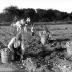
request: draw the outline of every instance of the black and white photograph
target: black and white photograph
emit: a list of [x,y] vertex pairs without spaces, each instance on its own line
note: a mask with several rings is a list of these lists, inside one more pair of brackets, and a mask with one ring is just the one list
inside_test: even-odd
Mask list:
[[72,72],[72,0],[0,0],[0,72]]

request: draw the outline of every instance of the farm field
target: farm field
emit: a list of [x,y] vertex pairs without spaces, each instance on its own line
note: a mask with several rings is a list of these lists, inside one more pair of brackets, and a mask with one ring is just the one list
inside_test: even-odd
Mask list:
[[[58,38],[71,38],[72,30],[72,25],[71,24],[67,25],[69,24],[64,24],[60,25],[45,25],[51,32],[53,36],[53,37]],[[39,28],[39,26],[35,26],[38,28]],[[43,24],[43,26],[44,26],[44,25]]]
[[[52,37],[53,39],[69,39],[72,40],[72,25],[71,24],[62,24],[60,25],[58,24],[58,25],[48,25],[46,24],[46,25],[41,25],[39,24],[39,25],[35,25],[36,32],[35,32],[37,35],[38,36],[38,31],[43,29],[44,26],[45,27],[46,26],[50,31],[52,35]],[[16,35],[17,32],[15,31],[15,29],[9,26],[0,26],[0,40],[4,45],[7,45],[11,39],[12,37]],[[40,55],[43,56],[46,61],[48,61],[48,58],[51,62],[54,62],[54,63],[57,62],[58,63],[58,62],[61,62],[61,60],[63,61],[63,60],[58,58],[57,56],[62,55],[64,54],[64,52],[59,52],[59,55],[58,52],[55,51],[50,51],[51,53],[49,54],[49,53],[46,53],[43,55],[43,53],[41,53],[42,55]],[[34,46],[36,46],[36,47],[34,47],[35,48],[35,50],[33,49],[33,51],[31,51],[32,48],[31,49],[29,48],[29,51],[28,52],[34,53],[38,51],[39,52],[40,49],[39,48],[41,48],[41,44],[40,45],[38,43],[32,40],[33,42],[32,44],[34,44]],[[32,36],[31,36],[30,27],[28,27],[28,33],[24,35],[26,40],[27,39],[31,41],[31,39],[33,39],[33,38],[37,39],[37,41],[40,40],[37,37],[34,37],[32,38]],[[55,72],[62,72],[57,69]],[[49,72],[54,72],[54,71],[49,71]],[[37,50],[37,47],[39,50]],[[58,55],[56,56],[56,54]],[[39,57],[39,56],[37,55]],[[52,59],[52,58],[54,58]],[[42,60],[44,60],[42,59]],[[27,44],[27,43],[26,43]],[[48,46],[48,45],[47,45]],[[31,46],[30,46],[31,47]],[[59,46],[58,46],[59,47]],[[47,47],[48,48],[48,47]],[[37,51],[36,50],[37,50]],[[51,58],[52,57],[52,58]],[[57,57],[57,58],[56,58]],[[51,59],[50,59],[51,58]],[[56,68],[56,67],[55,67]],[[58,70],[58,71],[57,70]],[[48,71],[47,72],[48,72]]]
[[[53,39],[57,39],[55,38],[59,39],[63,39],[67,38],[72,39],[72,25],[71,24],[67,25],[69,24],[63,24],[59,25],[35,25],[36,32],[38,35],[38,31],[43,29],[41,28],[45,26],[50,30],[50,31],[52,34]],[[16,33],[14,29],[13,31],[13,28],[9,26],[0,26],[0,41],[1,41],[6,44],[8,44],[9,40],[14,36],[15,36]],[[28,27],[28,31],[30,31],[30,27]]]

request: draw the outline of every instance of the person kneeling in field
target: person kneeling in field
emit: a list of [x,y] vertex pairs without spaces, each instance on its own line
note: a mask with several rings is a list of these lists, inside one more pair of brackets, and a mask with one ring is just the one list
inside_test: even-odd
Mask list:
[[[23,58],[24,48],[23,46],[25,46],[23,44],[25,43],[22,43],[22,38],[21,40],[22,37],[20,32],[17,36],[12,38],[8,45],[8,47],[12,52],[12,60],[21,60]],[[23,48],[21,48],[22,46]]]
[[45,27],[46,35],[46,43],[50,43],[48,42],[53,39],[52,34],[47,27]]
[[46,41],[46,31],[39,31],[40,40],[43,45],[45,45]]
[[42,30],[44,31],[39,31],[39,35],[41,39],[41,42],[43,45],[50,42],[48,41],[53,38],[52,37],[52,36],[49,30],[47,29]]

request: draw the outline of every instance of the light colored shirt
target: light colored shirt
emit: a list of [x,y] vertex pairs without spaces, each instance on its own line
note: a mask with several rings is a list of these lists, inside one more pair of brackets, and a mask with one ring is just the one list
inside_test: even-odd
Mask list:
[[24,30],[26,33],[27,31],[27,27],[25,25]]
[[16,48],[20,46],[20,41],[16,40],[16,37],[13,37],[9,43],[8,46],[9,49],[12,49],[12,46],[13,44],[15,49]]
[[34,32],[34,27],[31,27],[31,32]]
[[13,37],[10,41],[8,45],[8,48],[11,49],[13,44],[16,40],[16,37]]

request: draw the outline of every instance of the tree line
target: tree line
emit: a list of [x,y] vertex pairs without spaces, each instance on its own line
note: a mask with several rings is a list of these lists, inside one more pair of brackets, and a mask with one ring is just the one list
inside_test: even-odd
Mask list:
[[25,9],[27,8],[19,9],[18,7],[14,6],[12,6],[5,8],[3,11],[3,13],[0,13],[0,23],[5,22],[13,22],[16,18],[17,20],[22,19],[27,19],[25,18],[30,17],[31,21],[34,22],[45,22],[58,21],[71,21],[72,19],[72,11],[71,13],[63,12],[62,12],[58,10],[48,9],[49,10],[43,9],[35,9],[31,8]]

